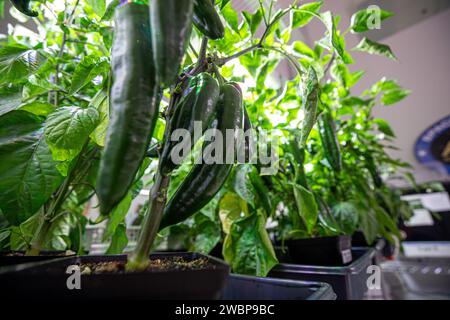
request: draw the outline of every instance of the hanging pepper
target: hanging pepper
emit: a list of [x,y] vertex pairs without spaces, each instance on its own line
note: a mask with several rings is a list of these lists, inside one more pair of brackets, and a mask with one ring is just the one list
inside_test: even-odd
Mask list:
[[36,11],[31,10],[31,7],[30,0],[10,0],[12,4],[17,10],[26,15],[30,17],[34,17],[38,16],[38,12]]
[[128,3],[116,9],[115,22],[115,31],[112,52],[112,85],[110,99],[111,116],[100,164],[97,186],[97,194],[99,198],[101,215],[107,215],[118,204],[127,193],[146,154],[158,116],[159,103],[161,97],[153,61],[150,29],[149,10],[147,5]]
[[[194,166],[167,204],[161,224],[160,229],[176,224],[186,219],[204,207],[217,193],[224,184],[232,169],[233,163],[226,163],[227,153],[234,151],[227,147],[226,134],[226,129],[242,129],[243,125],[243,111],[242,96],[239,90],[231,83],[227,83],[221,86],[221,95],[218,103],[217,130],[217,134],[222,134],[223,138],[222,152],[223,158],[221,163],[208,164],[203,162]],[[205,143],[203,151],[212,143],[215,142]],[[234,146],[236,147],[237,143],[235,134]]]
[[194,10],[193,23],[202,34],[213,40],[220,39],[224,37],[224,27],[216,10],[212,1],[210,0],[194,0]]
[[195,122],[200,122],[201,135],[210,126],[213,120],[217,115],[217,103],[219,98],[220,90],[218,82],[207,73],[202,73],[190,79],[189,84],[176,106],[170,122],[169,139],[165,144],[162,154],[160,167],[162,173],[167,175],[179,165],[172,162],[172,151],[174,146],[180,142],[170,140],[173,132],[177,129],[184,129],[188,131],[190,138],[190,151],[196,142],[201,136],[194,136]]
[[156,67],[160,83],[165,87],[171,86],[175,81],[190,38],[192,28],[193,6],[193,0],[152,0],[150,3],[151,28]]
[[325,112],[320,115],[318,123],[319,127],[319,133],[323,150],[325,157],[335,172],[340,172],[342,167],[341,155],[339,142],[337,137],[336,130],[335,122],[332,116],[329,112]]
[[302,148],[306,145],[307,139],[316,121],[319,95],[319,85],[317,75],[313,67],[310,67],[303,81],[301,97],[302,97],[302,109],[304,113],[304,118],[302,122],[300,144]]

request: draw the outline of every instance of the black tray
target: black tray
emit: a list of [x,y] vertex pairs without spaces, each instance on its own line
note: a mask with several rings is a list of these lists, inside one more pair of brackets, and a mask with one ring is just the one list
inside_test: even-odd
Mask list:
[[222,299],[227,300],[336,300],[336,295],[330,285],[326,283],[314,282],[309,282],[259,277],[233,274],[228,277],[226,286],[223,292]]
[[179,256],[187,260],[192,260],[206,257],[215,268],[199,270],[178,270],[126,273],[116,273],[81,275],[81,289],[68,290],[66,282],[71,274],[65,274],[68,266],[83,263],[92,263],[106,261],[126,261],[127,255],[91,256],[83,256],[5,267],[0,270],[0,281],[2,289],[0,295],[5,299],[42,299],[46,300],[87,299],[219,299],[229,273],[229,266],[224,262],[214,258],[196,253],[158,253],[150,255],[152,259]]
[[288,248],[289,256],[289,262],[297,264],[320,265],[327,265],[331,266],[338,265],[346,265],[352,261],[351,246],[351,236],[334,236],[332,237],[322,237],[294,240],[285,240],[284,245]]
[[269,274],[270,277],[297,280],[329,283],[337,295],[337,300],[358,300],[362,299],[367,291],[367,279],[369,275],[366,268],[372,265],[375,254],[374,248],[355,248],[351,251],[354,258],[352,263],[346,266],[323,266],[292,264],[279,264],[273,268]]
[[[54,259],[66,258],[67,257],[72,257],[76,255],[75,253],[68,254],[64,251],[42,251],[39,256],[30,256],[6,255],[9,253],[0,253],[0,267],[20,264],[33,262],[46,261]],[[23,251],[19,253],[24,253]]]

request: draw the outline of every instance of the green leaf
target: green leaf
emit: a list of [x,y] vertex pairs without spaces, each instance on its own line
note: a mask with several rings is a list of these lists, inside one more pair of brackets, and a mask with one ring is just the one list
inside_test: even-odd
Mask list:
[[105,60],[98,60],[97,57],[85,56],[78,64],[76,68],[72,77],[72,83],[68,94],[72,95],[80,90],[85,86],[90,83],[93,79],[100,75],[107,73],[109,69],[109,63]]
[[231,229],[224,240],[223,255],[226,261],[231,265],[233,272],[241,274],[246,274],[264,277],[278,262],[271,242],[265,228],[265,219],[263,214],[254,212],[252,215],[243,218],[235,222],[231,225]]
[[45,137],[52,153],[52,157],[56,160],[60,162],[57,167],[61,174],[66,176],[71,162],[79,153],[92,132],[96,127],[99,121],[99,115],[97,110],[93,108],[82,109],[77,107],[63,107],[58,109],[53,113],[48,116],[45,127]]
[[349,96],[342,100],[341,101],[342,106],[345,107],[365,106],[368,106],[372,101],[372,99],[363,99],[359,97],[353,96]]
[[43,62],[42,57],[40,53],[25,46],[20,44],[14,44],[0,47],[0,74],[2,75],[0,79],[0,84],[13,83],[17,83],[27,78],[28,76],[33,74]]
[[252,36],[256,33],[261,22],[263,17],[260,9],[259,9],[253,14],[251,14],[247,12],[243,11],[242,14],[245,20],[248,25]]
[[75,214],[69,212],[58,216],[52,223],[45,240],[45,248],[52,250],[65,250],[71,247],[70,235],[71,231],[77,228],[78,222],[79,217]]
[[335,219],[339,225],[340,229],[346,234],[351,235],[357,230],[359,221],[359,215],[358,210],[354,203],[350,202],[340,202],[333,206],[332,211],[333,215]]
[[327,29],[328,35],[328,41],[330,48],[333,48],[335,53],[341,58],[344,63],[349,64],[353,62],[351,57],[345,49],[345,41],[343,36],[338,35],[336,27],[335,19],[330,11],[328,11],[321,14],[321,18]]
[[390,137],[395,137],[395,135],[388,122],[385,120],[381,118],[378,118],[373,120],[377,125],[379,131]]
[[112,0],[108,5],[103,16],[101,20],[104,21],[109,21],[113,18],[116,7],[120,4],[121,0]]
[[219,216],[222,224],[222,228],[225,234],[229,234],[231,226],[233,222],[247,215],[248,214],[248,210],[246,202],[240,197],[236,194],[231,192],[227,192],[220,200],[218,205],[219,209]]
[[36,230],[38,226],[42,215],[39,213],[33,215],[26,220],[15,226],[11,228],[10,245],[10,249],[14,251],[22,250],[26,250],[30,241],[31,241]]
[[94,11],[99,17],[103,17],[106,11],[106,0],[87,0],[87,3],[92,7]]
[[104,235],[104,241],[115,234],[117,228],[120,224],[124,222],[125,218],[128,213],[131,206],[132,201],[133,197],[131,192],[128,192],[127,194],[115,208],[114,208],[109,217],[108,223]]
[[251,171],[252,167],[244,164],[240,164],[235,167],[233,174],[231,178],[233,189],[239,196],[249,204],[253,207],[255,204],[255,191],[252,184],[247,175]]
[[402,100],[410,94],[410,90],[399,89],[395,89],[397,90],[390,90],[384,93],[381,99],[382,103],[385,105],[391,105],[396,103]]
[[409,95],[410,91],[404,89],[394,80],[388,80],[385,78],[383,78],[371,87],[371,93],[374,97],[380,93],[384,94],[381,99],[381,100],[384,105],[391,105],[396,103],[400,101]]
[[54,105],[47,102],[43,102],[35,101],[20,106],[20,110],[23,110],[39,116],[46,116],[54,111],[55,109]]
[[370,54],[374,54],[381,55],[385,56],[393,60],[397,60],[396,56],[394,54],[389,46],[372,41],[365,37],[360,41],[360,43],[352,50],[357,51],[366,52]]
[[232,8],[231,3],[230,1],[228,4],[221,8],[221,12],[227,23],[232,30],[238,33],[239,33],[239,21],[237,12]]
[[61,107],[47,117],[45,132],[46,139],[50,146],[60,149],[65,149],[67,150],[80,148],[84,143],[91,133],[96,127],[99,121],[99,114],[97,110],[93,108],[84,109],[77,107]]
[[31,216],[46,202],[63,180],[56,168],[57,163],[53,160],[48,146],[43,136],[43,126],[41,118],[27,112],[18,110],[9,112],[0,118],[0,172],[0,208],[3,213],[10,223],[17,225]]
[[122,224],[118,225],[112,237],[110,245],[107,250],[105,254],[121,254],[128,244],[128,240],[126,232],[126,228],[125,224],[121,223]]
[[256,81],[257,83],[257,89],[262,90],[265,86],[265,82],[266,80],[268,75],[272,72],[279,62],[279,60],[277,59],[270,59],[265,62],[257,71]]
[[191,251],[198,252],[205,254],[209,254],[214,247],[218,244],[221,239],[221,230],[220,225],[217,221],[213,221],[208,217],[202,213],[198,213],[194,215],[195,229],[195,236],[193,244]]
[[367,208],[367,209],[368,210],[360,208],[362,209],[358,210],[359,214],[359,219],[360,221],[359,226],[364,235],[366,242],[370,244],[373,243],[376,238],[378,234],[379,223],[378,222],[374,213],[371,209]]
[[98,145],[103,147],[104,145],[107,130],[109,122],[109,99],[108,94],[106,88],[97,93],[94,97],[91,102],[91,107],[95,108],[98,111],[100,120],[98,125],[95,129],[90,136],[93,141]]
[[314,14],[318,13],[323,3],[322,1],[317,1],[319,2],[315,2],[307,3],[301,6],[297,9],[293,9],[291,12],[291,29],[302,27],[309,23],[314,16]]
[[382,207],[379,206],[374,208],[377,220],[386,230],[394,234],[400,239],[401,235],[395,221],[394,221]]
[[261,207],[264,209],[268,217],[272,212],[272,206],[271,201],[269,195],[269,191],[264,183],[264,182],[260,175],[257,171],[255,167],[252,167],[253,170],[249,173],[250,180],[255,190],[255,192],[257,196],[257,201],[256,208]]
[[303,56],[305,56],[314,59],[316,58],[316,55],[314,51],[307,45],[304,42],[300,41],[295,41],[292,45],[293,51]]
[[227,5],[231,0],[221,0],[220,6],[220,10],[221,9]]
[[14,110],[18,109],[22,102],[22,94],[20,88],[21,87],[5,87],[7,86],[0,88],[0,116]]
[[43,94],[47,94],[49,91],[53,90],[57,90],[61,89],[61,88],[50,82],[45,78],[41,78],[41,77],[36,75],[32,75],[28,78],[28,82],[24,85],[22,94],[24,99],[28,100],[32,98]]
[[379,15],[373,10],[366,9],[362,9],[352,15],[351,20],[351,24],[350,28],[353,33],[358,33],[365,32],[371,30],[370,25],[375,26],[376,23],[380,23],[390,17],[394,15],[393,13],[380,9],[379,11]]
[[348,68],[345,64],[339,63],[334,63],[330,71],[332,77],[341,85],[346,89],[350,88],[349,84],[351,83],[352,77],[351,73],[350,73]]
[[294,194],[296,205],[297,205],[298,213],[306,226],[308,234],[312,234],[313,230],[316,225],[318,216],[318,207],[314,195],[308,190],[302,186],[294,183]]

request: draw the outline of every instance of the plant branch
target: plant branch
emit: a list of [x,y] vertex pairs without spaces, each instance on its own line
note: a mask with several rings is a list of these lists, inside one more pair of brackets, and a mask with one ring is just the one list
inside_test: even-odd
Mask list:
[[207,47],[208,43],[208,39],[207,37],[203,37],[202,39],[200,51],[199,50],[197,65],[199,65],[203,63],[205,61],[206,57]]
[[[60,52],[58,53],[56,66],[55,69],[55,84],[58,85],[59,83],[59,78],[60,60],[63,56],[65,47],[67,40],[68,35],[67,30],[66,28],[63,28],[63,35],[61,43]],[[65,22],[65,26],[67,26],[71,25],[75,16],[75,13],[80,1],[81,0],[77,0],[71,12]],[[57,90],[55,93],[54,101],[54,105],[57,107],[59,104],[59,93]]]
[[197,52],[191,43],[189,43],[189,46],[192,52],[197,59],[198,59],[199,56]]
[[227,57],[220,58],[215,61],[215,64],[220,67],[221,66],[232,60],[240,57],[241,56],[253,51],[254,50],[262,48],[265,40],[270,33],[272,27],[284,16],[293,9],[294,5],[295,6],[297,2],[296,0],[291,6],[283,11],[276,15],[272,21],[268,24],[266,24],[266,28],[258,43],[255,44],[232,55]]
[[290,54],[279,48],[271,46],[267,46],[260,48],[264,50],[269,50],[274,51],[282,55],[288,59],[288,60],[293,66],[299,75],[303,74],[302,68],[298,61],[293,58]]
[[333,53],[330,59],[330,60],[324,70],[324,78],[325,76],[329,70],[331,66],[335,59],[335,53]]

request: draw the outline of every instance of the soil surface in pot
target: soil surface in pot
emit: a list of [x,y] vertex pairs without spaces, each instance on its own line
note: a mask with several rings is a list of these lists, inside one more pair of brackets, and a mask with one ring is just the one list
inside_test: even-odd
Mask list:
[[[45,251],[41,252],[39,256],[49,256],[62,257],[75,255],[75,252],[68,250],[70,251],[51,251],[47,252]],[[26,257],[25,252],[21,251],[11,251],[9,252],[2,252],[1,251],[0,256],[7,257]]]
[[[215,269],[215,266],[206,259],[205,258],[201,258],[193,260],[187,260],[181,257],[170,257],[172,258],[157,259],[152,259],[144,272],[162,271],[189,270],[208,270]],[[106,261],[108,262],[90,263],[81,264],[80,268],[82,274],[93,274],[116,273],[126,273],[126,261]]]

